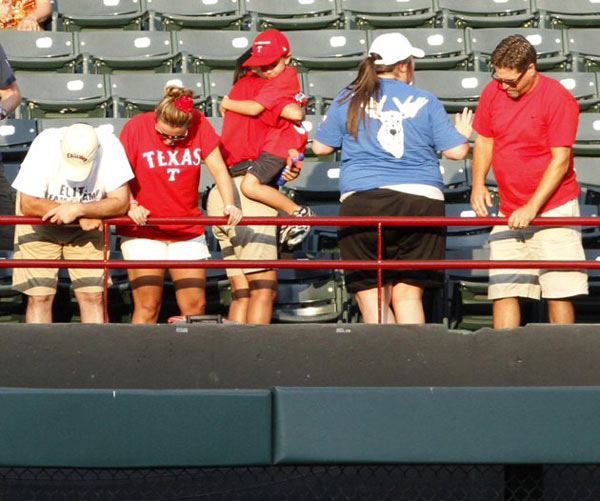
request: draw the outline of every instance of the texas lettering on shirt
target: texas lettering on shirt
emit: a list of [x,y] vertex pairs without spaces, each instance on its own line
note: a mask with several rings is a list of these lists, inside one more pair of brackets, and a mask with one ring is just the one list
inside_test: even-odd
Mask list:
[[178,167],[193,166],[199,166],[201,163],[201,148],[196,148],[192,150],[188,149],[180,150],[156,150],[144,152],[141,155],[146,161],[150,169],[157,167],[167,167],[168,181],[175,181],[177,176],[182,170]]

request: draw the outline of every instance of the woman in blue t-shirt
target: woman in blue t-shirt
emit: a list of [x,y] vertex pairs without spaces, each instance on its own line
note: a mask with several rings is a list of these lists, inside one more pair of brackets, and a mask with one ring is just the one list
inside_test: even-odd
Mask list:
[[[340,216],[444,216],[443,184],[437,152],[451,159],[462,159],[468,155],[471,132],[472,112],[466,109],[455,117],[455,126],[450,122],[442,105],[436,97],[411,85],[414,73],[414,57],[424,57],[424,51],[416,48],[401,33],[387,33],[375,38],[369,50],[369,56],[360,65],[357,78],[335,98],[317,132],[311,149],[318,155],[330,154],[340,147],[342,151],[340,178],[341,205]],[[393,269],[383,271],[382,311],[384,323],[425,323],[422,303],[423,287],[439,285],[443,276],[440,271],[428,270]],[[443,259],[445,250],[445,226],[418,227],[386,226],[383,231],[382,259]],[[346,276],[347,288],[355,295],[365,323],[376,323],[378,319],[377,296],[377,272],[373,270],[350,270]],[[339,241],[342,259],[377,260],[377,231],[375,227],[358,226],[340,228]]]

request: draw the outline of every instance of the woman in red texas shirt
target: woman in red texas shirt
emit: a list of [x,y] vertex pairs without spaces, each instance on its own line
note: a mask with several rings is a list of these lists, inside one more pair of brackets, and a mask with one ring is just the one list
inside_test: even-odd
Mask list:
[[[202,215],[198,202],[198,190],[201,162],[204,161],[215,180],[220,194],[225,202],[223,213],[229,216],[228,224],[236,225],[242,217],[241,210],[235,206],[231,179],[219,149],[219,138],[205,116],[193,108],[193,90],[169,85],[165,91],[165,95],[154,111],[136,115],[125,124],[120,136],[135,175],[130,184],[132,197],[128,214],[138,226],[122,226],[117,229],[122,236],[121,248],[125,259],[138,260],[197,260],[210,258],[202,224],[146,226],[148,216],[161,217],[186,217]],[[156,323],[160,311],[165,269],[160,269],[128,269],[134,303],[133,323]],[[205,269],[169,269],[175,288],[177,302],[182,315],[203,314],[205,309]]]

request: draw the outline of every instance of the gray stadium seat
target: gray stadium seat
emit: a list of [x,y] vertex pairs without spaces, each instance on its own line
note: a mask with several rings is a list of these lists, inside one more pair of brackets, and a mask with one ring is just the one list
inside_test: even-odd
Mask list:
[[595,26],[600,26],[600,10],[596,0],[536,0],[536,5],[541,25],[558,28],[566,26],[584,27]]
[[578,182],[583,189],[592,188],[600,191],[600,158],[596,157],[574,157],[574,166]]
[[103,75],[95,75],[52,73],[25,74],[19,73],[17,78],[23,98],[22,108],[25,118],[64,117],[101,117],[106,116],[110,98],[110,94]]
[[130,31],[119,30],[108,32],[104,31],[88,32],[79,33],[79,50],[84,56],[84,66],[92,73],[111,73],[117,71],[135,71],[172,72],[178,58],[177,50],[173,49],[170,32]]
[[285,33],[290,42],[292,58],[301,68],[310,69],[340,69],[357,68],[360,61],[366,57],[367,45],[366,33],[359,30],[315,30],[311,31],[291,31]]
[[[425,58],[415,58],[416,70],[439,69],[466,69],[468,64],[469,56],[466,51],[465,36],[463,30],[438,28],[416,28],[401,31],[409,40],[413,46],[420,48],[425,51]],[[379,35],[387,32],[398,31],[393,29],[387,30],[378,30],[370,32],[369,37],[371,43]]]
[[78,0],[58,0],[56,11],[58,18],[56,24],[64,31],[78,31],[91,28],[96,29],[128,29],[139,30],[143,28],[147,17],[147,12],[139,0],[94,0],[90,1]]
[[229,92],[233,85],[233,75],[231,71],[211,71],[207,76],[206,95],[210,97],[210,101],[206,104],[211,108],[206,111],[211,116],[220,116],[220,112],[218,108],[218,104],[223,96]]
[[119,136],[122,128],[128,119],[124,118],[103,117],[99,118],[56,118],[42,119],[38,120],[38,127],[40,131],[50,128],[68,127],[74,123],[79,123],[83,122],[94,127],[98,127],[103,126],[109,128],[115,135]]
[[594,72],[600,70],[600,29],[588,28],[570,28],[565,36],[569,54],[572,60],[572,66],[575,71],[590,71]]
[[468,203],[470,194],[470,187],[467,176],[467,165],[465,160],[452,160],[442,157],[440,160],[440,170],[443,178],[444,188],[444,196],[447,203]]
[[195,104],[201,110],[205,100],[204,83],[203,76],[199,74],[168,74],[118,74],[110,76],[110,89],[113,99],[113,116],[130,117],[141,111],[148,111],[154,109],[163,96],[165,86],[169,84],[187,87],[194,90]]
[[337,27],[341,17],[336,8],[335,0],[313,0],[309,1],[303,0],[241,0],[242,9],[248,14],[250,29],[260,31],[272,27],[282,30],[305,30]]
[[209,1],[189,0],[146,0],[146,6],[149,12],[149,26],[165,30],[208,29],[221,29],[230,28],[239,29],[241,24],[242,16],[239,12],[237,0],[213,0]]
[[334,98],[338,95],[341,90],[351,83],[357,76],[357,71],[312,71],[304,74],[305,87],[305,91],[309,98],[308,110],[312,113],[319,114],[325,113],[326,109]]
[[35,120],[23,119],[8,119],[0,122],[0,153],[5,161],[21,161],[27,152],[31,143],[36,137],[38,130],[37,124]]
[[420,88],[429,91],[439,98],[448,112],[456,112],[461,111],[465,107],[475,109],[481,92],[490,79],[489,73],[464,71],[445,70],[432,70],[430,71],[417,71],[415,74],[415,85]]
[[530,11],[530,2],[526,0],[439,0],[439,7],[442,11],[444,26],[453,26],[461,28],[466,26],[477,27],[503,27],[532,26],[536,16]]
[[433,26],[436,20],[436,11],[433,7],[431,0],[406,0],[400,3],[387,0],[341,0],[341,8],[344,14],[346,28],[396,28],[418,27],[425,26]]
[[293,198],[300,203],[310,203],[328,200],[339,201],[339,176],[340,162],[312,161],[305,161],[300,175],[294,180],[289,182],[285,185],[287,189],[293,191]]
[[579,121],[576,139],[573,149],[575,155],[592,156],[600,156],[600,113],[581,113],[579,117]]
[[546,75],[560,81],[563,86],[568,89],[577,100],[581,110],[586,110],[597,106],[600,101],[598,94],[596,75],[595,73],[574,72],[570,73],[552,72],[547,72]]
[[237,59],[251,46],[257,32],[218,30],[188,30],[175,33],[175,50],[182,53],[182,71],[204,72],[214,68],[233,68]]
[[79,62],[80,58],[71,33],[44,31],[25,31],[5,30],[0,32],[0,43],[4,49],[13,70],[34,71],[41,71],[74,72]]
[[534,46],[538,55],[537,66],[541,71],[552,69],[561,70],[567,69],[567,57],[563,50],[563,41],[561,31],[535,28],[496,28],[474,29],[468,28],[465,34],[473,56],[475,70],[486,71],[490,70],[489,62],[493,51],[501,40],[513,34],[519,34],[525,36],[530,43]]

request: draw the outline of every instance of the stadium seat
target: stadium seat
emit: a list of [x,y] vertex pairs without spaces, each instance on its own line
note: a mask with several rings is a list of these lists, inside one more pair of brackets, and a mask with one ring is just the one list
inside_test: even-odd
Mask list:
[[490,73],[452,70],[431,70],[429,71],[417,71],[415,74],[415,85],[420,88],[429,91],[439,98],[448,112],[460,112],[464,107],[475,109],[481,92],[490,79]]
[[0,153],[4,161],[15,162],[20,162],[24,157],[28,150],[31,143],[35,138],[38,132],[37,124],[35,120],[21,119],[8,119],[0,122]]
[[221,117],[207,117],[209,121],[214,128],[218,135],[220,135],[222,130],[223,122],[223,118]]
[[309,70],[316,69],[339,70],[353,68],[357,68],[359,63],[366,57],[367,43],[366,33],[359,30],[316,30],[312,31],[291,31],[285,33],[290,42],[292,58],[300,68]]
[[170,32],[126,31],[117,31],[83,32],[79,34],[79,50],[83,55],[84,68],[92,73],[110,73],[120,71],[150,71],[160,73],[171,73],[179,57],[177,50],[173,48]]
[[82,119],[78,118],[56,118],[42,119],[38,120],[38,129],[41,131],[50,128],[68,127],[74,123],[79,123],[83,122],[94,127],[102,127],[109,128],[116,136],[120,135],[121,130],[128,119],[124,118],[103,117],[101,118],[86,118]]
[[326,109],[333,100],[340,92],[344,88],[357,78],[357,71],[310,71],[304,75],[305,91],[309,98],[307,109],[310,113],[321,114],[325,113]]
[[23,102],[21,106],[22,114],[26,118],[77,117],[105,117],[111,97],[103,75],[95,75],[50,73],[26,74],[18,73],[17,78],[23,98]]
[[569,29],[565,37],[568,47],[568,51],[572,61],[572,66],[575,71],[588,71],[595,72],[600,69],[600,29],[588,28]]
[[568,89],[577,100],[581,110],[586,110],[596,108],[600,100],[598,93],[596,77],[596,73],[574,72],[569,73],[559,72],[545,72],[546,75],[559,81],[564,87]]
[[233,68],[237,59],[250,47],[257,32],[216,30],[188,30],[175,33],[175,50],[182,53],[182,72],[205,72],[215,68]]
[[436,21],[436,11],[433,7],[431,0],[406,0],[400,3],[387,0],[341,0],[341,8],[344,15],[346,29],[357,28],[361,29],[384,28],[405,28],[412,27],[433,26]]
[[556,28],[567,26],[581,27],[600,26],[600,10],[595,0],[536,0],[537,14],[539,18],[540,25]]
[[563,50],[562,31],[534,28],[495,28],[475,29],[467,28],[466,35],[470,50],[473,54],[474,68],[479,71],[490,71],[490,57],[499,42],[510,35],[519,34],[525,36],[530,43],[535,47],[538,56],[537,65],[538,69],[542,71],[552,69],[565,70],[567,65],[567,57]]
[[79,63],[80,58],[73,40],[73,34],[69,33],[42,31],[27,31],[5,30],[0,32],[0,42],[14,71],[41,71],[74,72]]
[[212,116],[220,116],[220,111],[218,105],[222,97],[229,92],[233,84],[233,73],[230,71],[211,71],[207,76],[206,94],[210,97],[207,103],[207,107],[206,114]]
[[[589,294],[586,296],[581,296],[573,298],[573,302],[575,309],[576,323],[585,323],[596,324],[600,323],[600,316],[598,306],[600,299],[600,269],[587,269]],[[600,261],[600,249],[585,248],[586,260],[593,261]]]
[[205,29],[239,29],[241,24],[242,16],[239,12],[237,0],[212,0],[208,1],[188,0],[146,0],[146,6],[148,10],[150,27],[166,30]]
[[72,0],[58,0],[56,12],[57,18],[54,24],[64,31],[80,31],[84,29],[125,29],[142,30],[148,16],[147,11],[143,8],[141,0],[96,0],[92,1]]
[[[474,248],[482,248],[487,244],[489,233],[492,229],[491,225],[484,226],[480,225],[474,225],[470,226],[448,226],[446,247],[448,250]],[[446,216],[451,217],[472,218],[477,216],[469,203],[446,203]],[[490,212],[490,216],[495,216],[497,213],[497,209],[491,207]]]
[[306,30],[337,27],[341,18],[340,14],[337,12],[335,0],[276,0],[241,0],[242,9],[247,15],[247,22],[251,30],[261,31],[269,27],[285,30]]
[[110,89],[113,100],[113,116],[130,117],[142,111],[152,110],[164,96],[164,87],[170,84],[187,87],[194,90],[195,104],[198,108],[202,109],[206,100],[203,75],[198,74],[171,74],[118,74],[110,76]]
[[600,113],[581,113],[579,117],[579,121],[576,139],[573,149],[575,155],[590,156],[600,156]]
[[[420,48],[425,51],[425,57],[415,59],[416,67],[417,70],[437,69],[466,69],[468,64],[469,56],[466,51],[465,38],[463,30],[454,29],[432,28],[416,28],[401,31],[409,40],[413,46]],[[399,31],[390,29],[391,30],[378,30],[370,32],[369,37],[371,42],[381,34],[392,31]]]
[[[600,157],[582,157],[576,156],[574,159],[574,168],[576,172],[577,180],[581,187],[585,196],[585,191],[589,189],[600,191]],[[584,197],[585,203],[591,203],[591,202]]]
[[530,11],[530,0],[439,0],[439,7],[442,11],[443,25],[449,27],[456,27],[461,28],[467,26],[480,28],[489,27],[505,27],[532,26],[535,20],[535,15]]
[[[317,115],[309,115],[307,114],[304,121],[302,123],[303,126],[308,133],[308,140],[306,149],[305,154],[307,156],[313,156],[311,145],[314,138],[317,130],[319,126],[323,119],[323,116],[319,114]],[[333,160],[335,155],[335,154],[328,156],[320,156],[319,158],[322,160]]]
[[444,196],[446,203],[468,203],[470,195],[470,188],[467,176],[467,166],[465,160],[452,160],[442,157],[440,160],[440,170],[442,174],[444,185]]

